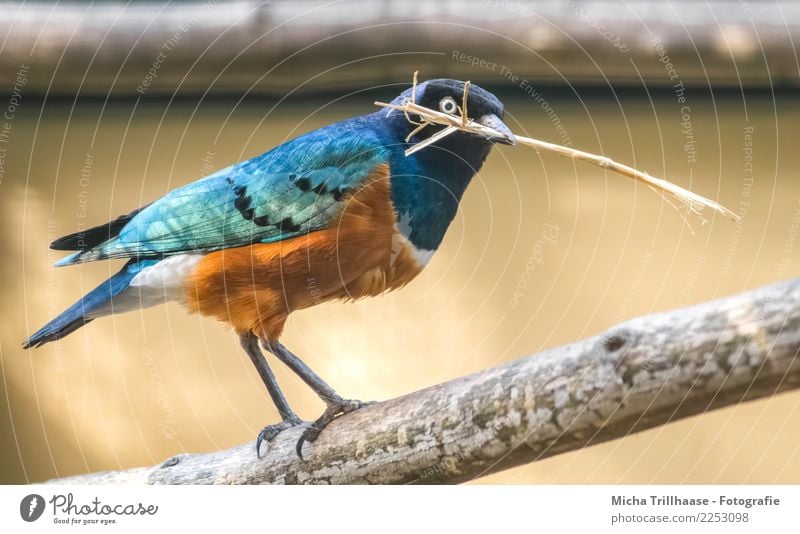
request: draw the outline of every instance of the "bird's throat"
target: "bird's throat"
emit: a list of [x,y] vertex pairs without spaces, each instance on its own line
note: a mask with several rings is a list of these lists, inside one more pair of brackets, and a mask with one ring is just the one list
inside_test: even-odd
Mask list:
[[473,177],[480,169],[491,148],[489,144],[476,139],[469,138],[453,146],[446,145],[429,147],[409,157],[405,157],[392,167],[392,198],[397,215],[397,228],[422,255],[428,259],[441,243],[450,224],[456,215],[461,198]]

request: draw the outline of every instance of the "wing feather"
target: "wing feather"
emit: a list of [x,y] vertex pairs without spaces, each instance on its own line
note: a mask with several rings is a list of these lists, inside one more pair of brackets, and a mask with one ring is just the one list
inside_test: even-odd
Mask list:
[[332,136],[323,129],[289,142],[257,158],[229,167],[203,179],[172,191],[137,214],[123,227],[118,236],[90,249],[76,253],[56,264],[65,265],[109,258],[159,257],[188,252],[206,252],[260,242],[274,242],[328,227],[340,211],[349,193],[358,187],[377,166],[388,161],[388,150],[376,138],[357,131]]

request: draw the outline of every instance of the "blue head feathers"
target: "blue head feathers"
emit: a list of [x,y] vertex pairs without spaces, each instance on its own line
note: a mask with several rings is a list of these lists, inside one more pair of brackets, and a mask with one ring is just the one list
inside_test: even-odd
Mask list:
[[[401,111],[388,109],[381,110],[372,115],[381,121],[400,145],[391,157],[393,199],[398,212],[410,229],[408,237],[418,249],[435,250],[440,244],[449,225],[456,213],[459,202],[468,184],[482,166],[494,143],[513,144],[513,136],[502,120],[504,113],[504,106],[493,94],[473,84],[468,91],[467,111],[469,118],[491,127],[505,135],[494,140],[463,132],[458,132],[405,158],[403,150],[441,130],[444,126],[430,125],[406,142],[406,138],[416,127]],[[461,106],[465,82],[446,79],[436,79],[419,84],[415,91],[415,102],[426,107],[457,115]],[[399,95],[392,103],[399,104],[412,96],[412,88]]]

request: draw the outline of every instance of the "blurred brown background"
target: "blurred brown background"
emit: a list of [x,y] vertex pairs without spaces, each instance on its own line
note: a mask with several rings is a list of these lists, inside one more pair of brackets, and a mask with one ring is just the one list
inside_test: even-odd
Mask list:
[[[403,72],[417,64],[423,79],[442,75],[470,78],[495,92],[506,103],[507,121],[517,132],[607,155],[719,200],[743,217],[743,223],[682,216],[650,190],[596,168],[519,148],[497,149],[468,191],[449,235],[426,271],[406,289],[356,304],[331,304],[294,314],[283,340],[346,397],[382,400],[587,336],[632,316],[689,305],[800,274],[800,101],[795,50],[786,36],[798,25],[787,3],[711,4],[705,12],[690,2],[672,2],[707,21],[716,13],[726,24],[684,24],[683,36],[668,28],[658,35],[638,3],[545,2],[539,12],[527,2],[528,13],[495,2],[456,2],[468,6],[473,26],[482,22],[495,28],[504,18],[576,30],[564,49],[509,45],[500,34],[480,45],[487,62],[497,62],[528,81],[528,88],[489,68],[452,59],[476,31],[439,22],[443,38],[429,48],[399,39],[381,45],[404,57]],[[335,52],[336,38],[316,46],[328,53],[294,60],[306,74],[261,86],[257,92],[240,80],[215,91],[214,78],[198,78],[215,96],[180,90],[175,98],[166,86],[136,95],[136,83],[120,91],[106,69],[77,71],[93,82],[73,87],[76,70],[62,80],[48,54],[0,51],[4,89],[0,112],[11,112],[0,127],[0,233],[3,320],[0,324],[0,482],[32,482],[76,473],[154,464],[175,453],[211,451],[253,440],[263,425],[279,417],[233,333],[176,305],[96,321],[66,339],[29,352],[19,345],[33,331],[120,267],[115,262],[56,269],[51,266],[61,256],[47,248],[48,242],[82,224],[99,224],[237,160],[252,157],[293,136],[336,120],[372,111],[374,99],[387,99],[407,86],[366,44],[357,64],[344,64]],[[800,483],[800,393],[737,406],[481,479],[485,483]],[[290,400],[303,417],[312,418],[323,408],[315,395],[278,364],[274,366]],[[191,72],[191,61],[170,55],[157,77],[178,79]],[[685,93],[677,93],[653,36],[661,36]],[[607,69],[592,58],[605,58],[643,77],[605,76]],[[769,30],[755,17],[767,7],[784,16]],[[595,30],[616,19],[616,43]],[[78,47],[97,39],[97,33],[76,31]],[[548,227],[558,235],[548,244],[533,248]],[[178,45],[183,56],[201,55],[202,48]],[[301,89],[282,101],[285,80]],[[409,3],[385,2],[386,10],[369,16],[394,16],[390,7]],[[445,15],[429,15],[427,22],[407,20],[420,29]],[[254,75],[269,80],[267,60]],[[142,79],[148,70],[136,66],[130,79]],[[728,49],[713,48],[726,35]],[[276,20],[262,20],[264,34]],[[344,18],[342,24],[369,24]]]

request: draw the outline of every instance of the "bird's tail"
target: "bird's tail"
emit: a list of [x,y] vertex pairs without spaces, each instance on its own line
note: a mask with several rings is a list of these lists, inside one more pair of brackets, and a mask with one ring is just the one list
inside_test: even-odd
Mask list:
[[48,342],[59,339],[71,333],[104,313],[97,313],[109,305],[113,298],[129,287],[132,279],[145,267],[153,265],[157,260],[141,260],[132,259],[117,273],[97,287],[32,335],[23,344],[23,348],[38,347]]

